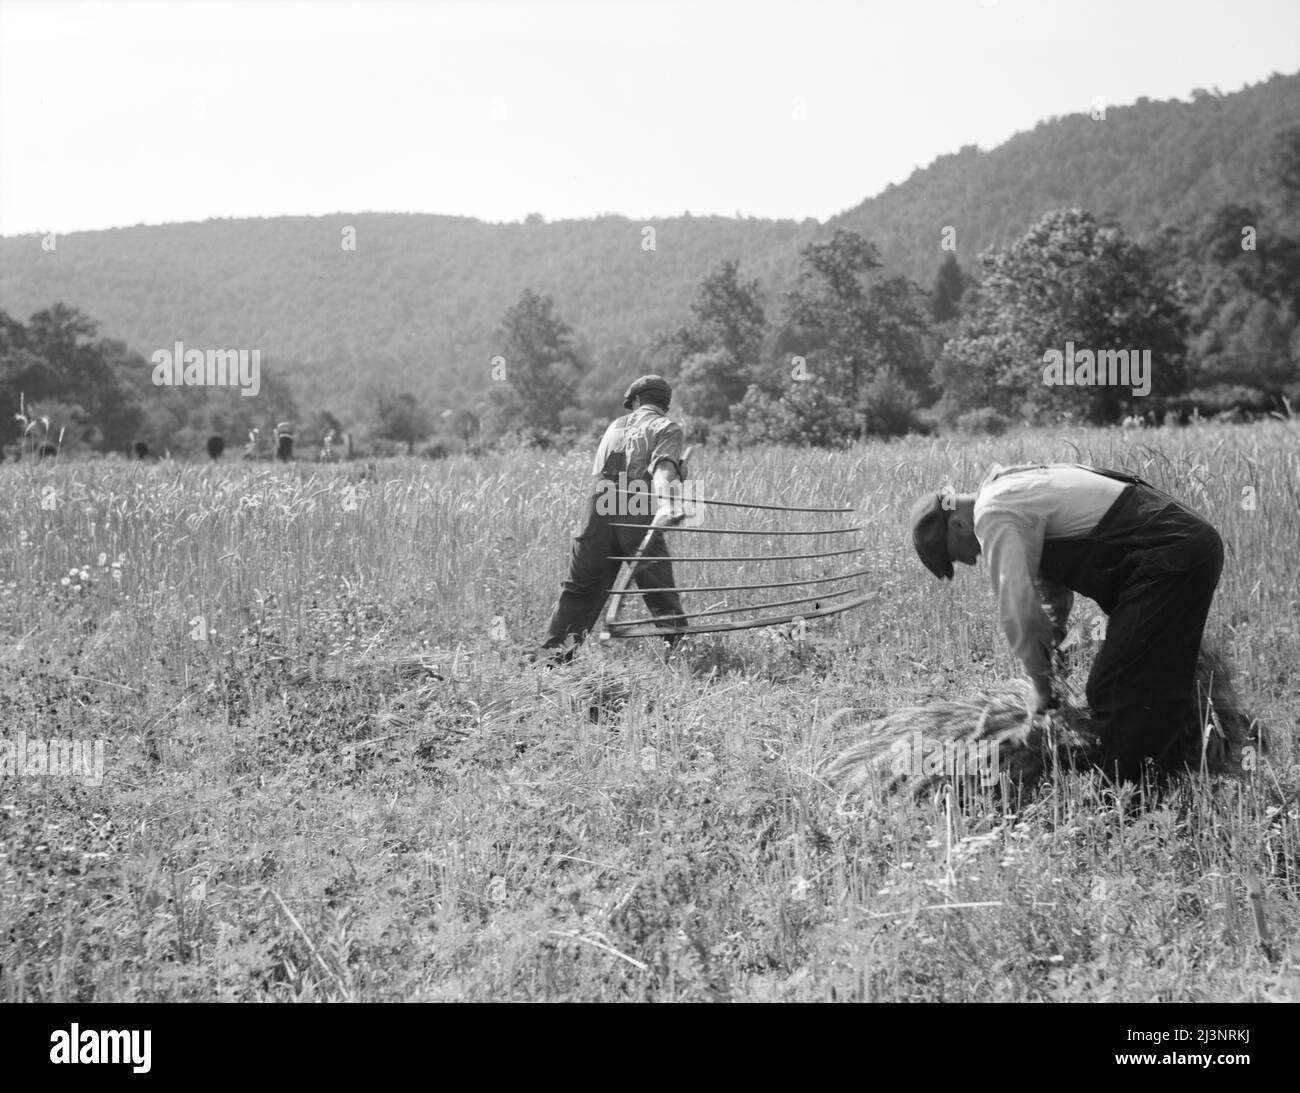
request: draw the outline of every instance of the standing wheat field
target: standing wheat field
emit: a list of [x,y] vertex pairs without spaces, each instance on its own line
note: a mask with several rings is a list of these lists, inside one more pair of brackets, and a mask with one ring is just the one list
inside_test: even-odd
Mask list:
[[[667,662],[645,641],[588,642],[571,666],[551,671],[528,663],[555,599],[580,506],[589,454],[540,452],[322,467],[44,461],[0,466],[0,715],[9,763],[0,782],[0,996],[8,1001],[345,1000],[1297,1000],[1300,996],[1300,765],[1300,429],[1274,421],[1250,427],[1015,432],[999,438],[913,438],[843,450],[704,451],[692,467],[704,496],[803,506],[854,505],[859,555],[822,562],[678,563],[678,583],[727,585],[794,580],[859,568],[869,605],[805,625],[689,638]],[[877,799],[840,796],[817,773],[866,719],[1016,680],[1020,672],[998,628],[983,567],[940,589],[915,559],[904,528],[911,499],[944,480],[973,490],[990,462],[1079,461],[1134,470],[1204,514],[1223,534],[1227,560],[1206,633],[1232,664],[1237,689],[1269,736],[1239,776],[1191,777],[1150,808],[1132,810],[1104,795],[1094,773],[1056,773],[1033,793]],[[794,539],[681,534],[672,543],[678,556],[791,554],[846,545],[818,534]],[[768,531],[825,528],[817,519],[710,507],[704,526]],[[1103,617],[1084,599],[1073,615],[1073,671],[1084,676]],[[693,613],[744,603],[745,592],[688,596]]]

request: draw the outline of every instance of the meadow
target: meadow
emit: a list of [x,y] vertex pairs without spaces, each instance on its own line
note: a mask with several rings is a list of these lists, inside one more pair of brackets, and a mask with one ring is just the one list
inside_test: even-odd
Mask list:
[[[42,461],[0,465],[0,723],[6,741],[102,742],[103,774],[6,771],[0,778],[0,997],[7,1001],[634,1000],[1255,1001],[1300,999],[1300,755],[1300,428],[1278,422],[1178,429],[1017,431],[998,438],[910,438],[844,450],[701,451],[692,468],[706,496],[790,505],[855,505],[867,606],[806,625],[689,638],[668,661],[647,641],[590,642],[567,668],[529,664],[556,596],[582,503],[590,452],[535,452],[323,466]],[[977,691],[1020,677],[996,623],[983,567],[940,585],[916,560],[904,531],[908,504],[925,487],[974,488],[991,461],[1077,460],[1136,470],[1206,514],[1224,535],[1228,557],[1206,635],[1230,657],[1242,697],[1267,727],[1271,748],[1238,777],[1191,777],[1153,807],[1126,811],[1087,773],[1058,774],[1034,793],[893,800],[837,796],[817,774],[865,720],[899,706]],[[831,549],[843,541],[682,534],[672,541],[678,554],[751,554]],[[679,564],[678,582],[735,584],[809,576],[809,563]],[[819,518],[713,508],[706,527],[817,529]],[[1071,657],[1081,675],[1095,646],[1097,608],[1080,600]],[[688,596],[688,611],[742,602],[745,593]]]

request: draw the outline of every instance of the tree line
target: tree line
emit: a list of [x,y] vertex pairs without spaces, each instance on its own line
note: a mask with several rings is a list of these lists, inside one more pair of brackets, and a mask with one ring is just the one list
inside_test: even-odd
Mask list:
[[[945,250],[928,288],[887,270],[873,241],[846,228],[802,247],[791,285],[772,306],[756,276],[746,276],[737,257],[721,260],[700,282],[681,323],[594,362],[586,341],[558,312],[553,297],[527,287],[501,318],[486,394],[436,412],[425,399],[380,377],[357,403],[314,410],[302,421],[290,386],[268,366],[257,398],[243,398],[237,390],[154,386],[148,363],[118,340],[99,338],[94,320],[60,303],[35,313],[24,323],[0,311],[0,403],[13,411],[4,445],[16,455],[26,440],[70,451],[128,451],[136,442],[183,456],[207,451],[214,435],[244,447],[281,432],[277,422],[297,422],[301,453],[356,434],[382,455],[423,449],[430,456],[495,444],[546,444],[589,436],[619,409],[623,387],[637,374],[658,372],[674,382],[676,408],[702,436],[733,444],[774,443],[824,445],[945,427],[998,429],[1014,421],[1080,420],[1108,424],[1130,417],[1290,410],[1300,396],[1300,125],[1277,134],[1262,167],[1265,184],[1255,205],[1220,204],[1194,223],[1172,226],[1139,244],[1116,223],[1076,207],[1048,211],[1011,245],[989,249],[971,269]],[[1119,385],[1064,386],[1044,383],[1045,355],[1064,347],[1150,353],[1150,391]]]
[[[846,228],[803,248],[795,281],[773,312],[757,278],[744,276],[736,259],[723,260],[700,283],[685,323],[660,335],[600,379],[611,396],[636,373],[657,371],[675,383],[675,407],[704,435],[726,442],[822,445],[945,427],[998,430],[1013,422],[1077,420],[1101,424],[1232,412],[1287,412],[1300,401],[1300,238],[1288,232],[1300,203],[1300,132],[1300,125],[1277,135],[1266,163],[1266,195],[1253,207],[1223,204],[1192,224],[1169,228],[1144,245],[1129,237],[1120,226],[1076,207],[1050,211],[1013,244],[985,252],[976,270],[963,269],[954,252],[946,252],[928,289],[886,270],[874,243]],[[542,438],[579,431],[598,406],[578,401],[594,370],[550,298],[527,289],[503,320],[504,370],[485,410],[491,432]],[[1045,383],[1044,362],[1077,346],[1093,355],[1150,355],[1150,383]]]

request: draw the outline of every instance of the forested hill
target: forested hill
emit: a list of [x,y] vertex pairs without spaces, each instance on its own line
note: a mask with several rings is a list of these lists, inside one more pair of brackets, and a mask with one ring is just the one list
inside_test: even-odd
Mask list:
[[[682,324],[699,280],[724,259],[738,258],[743,276],[758,278],[766,290],[769,319],[776,321],[802,247],[840,227],[860,231],[880,247],[888,265],[929,287],[943,256],[939,246],[943,227],[955,228],[958,258],[973,273],[980,249],[1017,238],[1044,210],[1074,205],[1117,218],[1138,239],[1165,225],[1187,223],[1222,204],[1254,205],[1260,196],[1259,161],[1273,133],[1300,116],[1300,76],[1292,74],[1225,96],[1198,91],[1193,101],[1109,106],[1102,121],[1083,114],[1047,121],[988,153],[969,148],[948,156],[827,223],[686,216],[647,223],[611,215],[580,221],[497,224],[446,216],[350,213],[318,218],[285,217],[129,228],[59,236],[52,252],[34,235],[0,240],[0,309],[20,319],[59,300],[93,317],[104,336],[121,339],[143,355],[179,340],[196,347],[262,348],[267,366],[293,372],[306,405],[357,398],[380,377],[446,404],[484,390],[503,312],[528,288],[554,297],[556,313],[575,329],[597,367],[590,382],[609,383],[611,367],[655,334]],[[356,250],[343,249],[345,228],[355,228]]]
[[1254,206],[1262,191],[1261,170],[1273,135],[1300,120],[1300,76],[1280,76],[1228,96],[1195,89],[1189,102],[1140,100],[1132,106],[1109,107],[1095,120],[1089,112],[1046,120],[987,153],[970,146],[945,157],[830,221],[827,227],[855,230],[878,245],[886,264],[928,286],[942,254],[940,244],[944,227],[953,227],[959,261],[973,272],[982,250],[1011,243],[1047,210],[1079,205],[1100,217],[1114,218],[1139,241],[1166,226],[1190,227],[1216,207],[1228,204]]
[[555,297],[557,312],[572,325],[597,359],[610,353],[626,354],[658,330],[681,323],[699,280],[723,257],[739,257],[746,272],[768,283],[789,280],[801,246],[814,236],[817,222],[685,217],[643,223],[612,215],[581,221],[498,224],[436,215],[345,214],[317,218],[289,217],[136,227],[58,236],[54,252],[43,251],[38,235],[0,240],[0,308],[19,318],[59,300],[97,319],[103,332],[144,354],[180,339],[189,346],[261,348],[268,366],[288,367],[339,393],[357,395],[382,376],[401,387],[440,396],[486,387],[503,312],[528,288]]

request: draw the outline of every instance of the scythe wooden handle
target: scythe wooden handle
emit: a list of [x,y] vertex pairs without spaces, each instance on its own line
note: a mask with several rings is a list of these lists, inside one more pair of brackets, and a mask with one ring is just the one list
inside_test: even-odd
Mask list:
[[[662,513],[657,513],[639,546],[630,560],[625,563],[619,577],[610,591],[610,603],[605,615],[605,625],[600,636],[601,641],[610,637],[610,627],[617,623],[625,593],[644,560],[644,556],[655,536],[661,529],[670,525],[672,518]],[[678,481],[684,478],[685,465],[693,450],[693,446],[689,446],[685,450],[678,464]]]
[[617,624],[624,597],[636,573],[644,562],[644,555],[649,548],[655,535],[659,533],[660,529],[668,524],[670,518],[663,515],[656,515],[631,560],[624,564],[621,572],[610,593],[610,601],[605,616],[605,626],[600,636],[601,641],[610,637],[610,627]]

